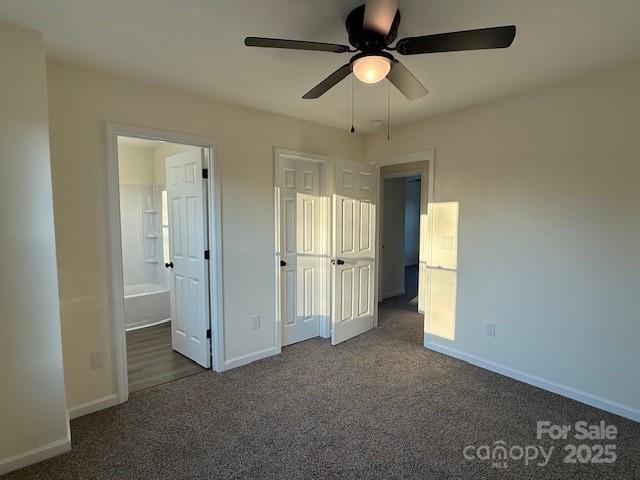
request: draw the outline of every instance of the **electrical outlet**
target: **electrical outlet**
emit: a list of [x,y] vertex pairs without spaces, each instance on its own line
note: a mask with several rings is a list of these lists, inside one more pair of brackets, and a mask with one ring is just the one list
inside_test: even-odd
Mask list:
[[495,337],[496,335],[496,324],[494,323],[486,323],[485,328],[485,335],[492,337]]
[[90,365],[91,369],[95,369],[104,367],[104,360],[105,354],[104,350],[99,350],[101,351],[94,351],[90,353]]
[[260,315],[255,315],[251,317],[252,327],[253,330],[258,330],[260,327],[261,318]]

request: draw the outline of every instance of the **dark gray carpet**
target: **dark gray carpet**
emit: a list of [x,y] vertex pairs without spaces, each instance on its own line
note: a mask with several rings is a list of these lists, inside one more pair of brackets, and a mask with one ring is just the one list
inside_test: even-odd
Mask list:
[[[328,478],[367,479],[476,479],[495,478],[518,479],[640,479],[640,425],[422,348],[421,319],[408,304],[408,297],[391,300],[382,305],[380,328],[332,348],[326,340],[313,340],[285,348],[282,355],[222,374],[207,372],[132,394],[129,403],[72,421],[73,452],[9,475],[6,479],[299,479]],[[568,425],[582,419],[596,424],[602,419],[618,427],[617,461],[610,465],[562,465],[564,441],[555,442],[556,453],[547,467],[523,466],[521,462],[510,462],[507,469],[495,469],[490,462],[468,461],[463,458],[463,448],[468,444],[481,445],[503,440],[510,445],[536,445],[535,428],[539,419]]]

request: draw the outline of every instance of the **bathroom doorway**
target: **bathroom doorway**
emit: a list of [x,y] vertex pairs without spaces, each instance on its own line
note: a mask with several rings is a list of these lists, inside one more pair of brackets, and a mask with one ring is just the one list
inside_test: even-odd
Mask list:
[[[114,305],[122,317],[116,324],[116,352],[121,402],[125,400],[130,393],[203,372],[212,367],[212,318],[217,319],[218,310],[210,305],[216,301],[217,267],[210,271],[210,260],[217,257],[217,236],[217,214],[213,197],[217,190],[209,178],[213,149],[202,144],[176,143],[153,136],[149,137],[113,133],[111,165],[116,164],[117,190],[111,177],[110,193],[117,192],[118,222],[118,236],[112,235],[112,242],[119,241],[121,277],[114,267]],[[209,225],[211,218],[216,225]]]

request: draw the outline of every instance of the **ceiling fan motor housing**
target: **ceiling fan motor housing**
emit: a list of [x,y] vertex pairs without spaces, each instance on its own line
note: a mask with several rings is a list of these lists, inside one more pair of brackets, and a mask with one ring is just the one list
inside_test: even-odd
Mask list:
[[378,32],[367,29],[363,26],[365,10],[365,4],[353,10],[348,16],[346,22],[346,27],[348,34],[349,42],[355,49],[359,50],[364,54],[379,54],[391,43],[396,39],[401,16],[399,10],[397,11],[393,22],[388,34],[384,35]]

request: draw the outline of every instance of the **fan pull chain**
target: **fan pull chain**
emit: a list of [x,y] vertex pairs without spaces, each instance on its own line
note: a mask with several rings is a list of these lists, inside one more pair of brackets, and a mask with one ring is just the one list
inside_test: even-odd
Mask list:
[[390,82],[387,82],[387,134],[387,140],[390,141]]
[[351,123],[351,127],[350,131],[351,133],[355,133],[354,122],[354,82],[353,75],[351,75]]

